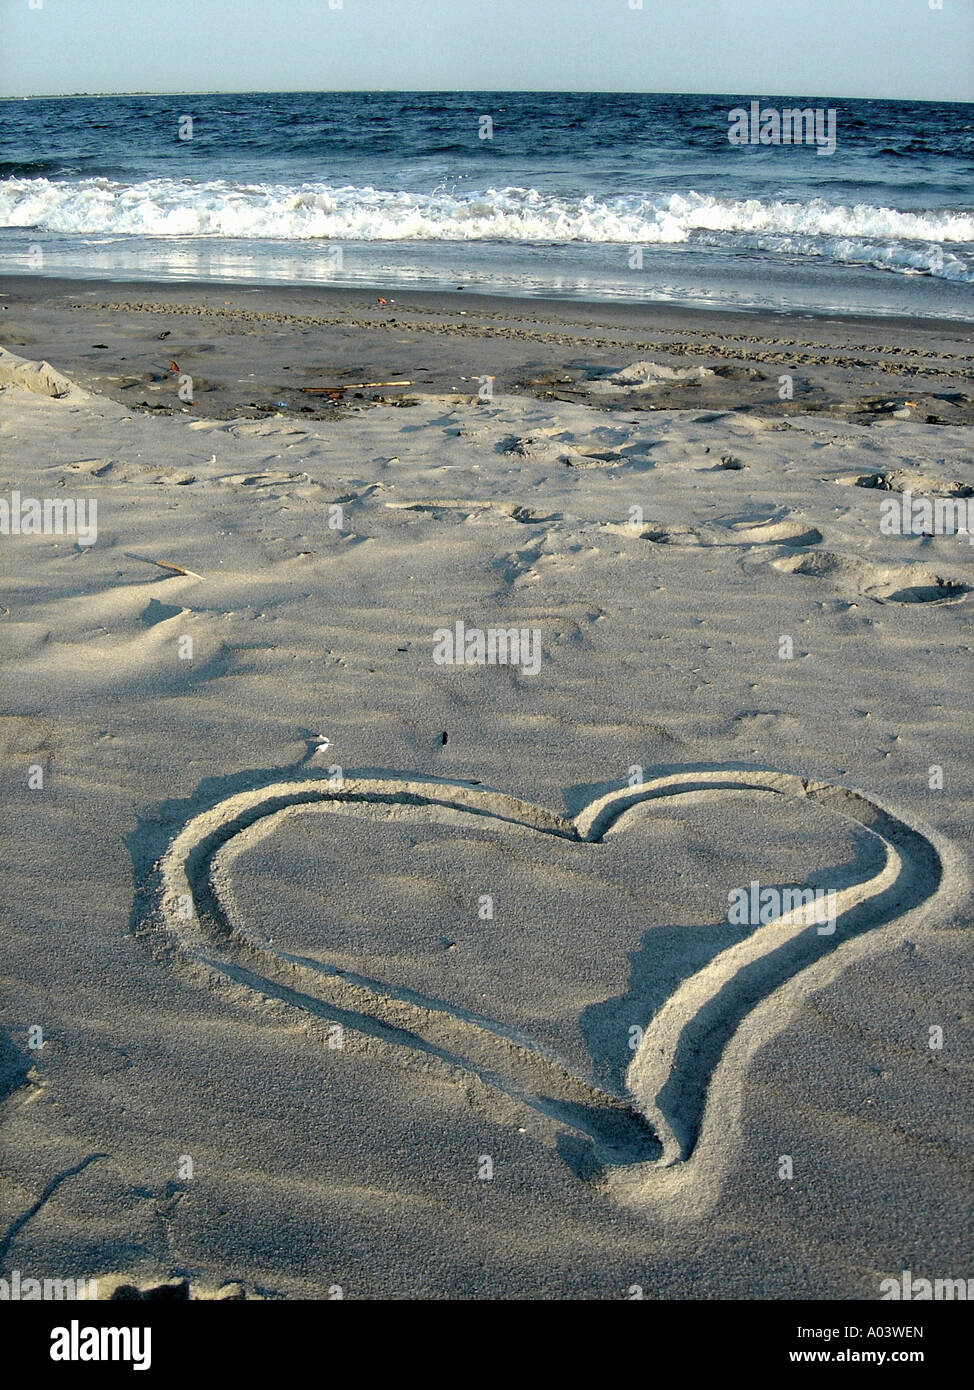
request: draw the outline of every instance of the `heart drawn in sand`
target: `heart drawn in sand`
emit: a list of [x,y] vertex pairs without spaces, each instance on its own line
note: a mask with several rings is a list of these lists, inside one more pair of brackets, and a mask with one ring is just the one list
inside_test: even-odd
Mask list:
[[[668,770],[638,786],[616,786],[569,819],[480,785],[395,775],[346,777],[339,787],[317,776],[278,782],[230,796],[188,821],[170,843],[143,894],[138,930],[156,953],[200,977],[356,1030],[390,1048],[421,1053],[551,1117],[590,1147],[593,1170],[621,1200],[637,1201],[691,1188],[695,1200],[712,1193],[733,1154],[742,1112],[744,1075],[750,1055],[789,1023],[810,988],[824,985],[856,958],[875,949],[874,929],[891,924],[913,927],[944,888],[942,849],[931,838],[856,791],[775,770],[694,766]],[[378,821],[419,816],[515,833],[539,845],[550,838],[581,849],[601,845],[635,808],[672,799],[745,794],[767,797],[772,808],[784,798],[829,813],[855,831],[862,852],[829,879],[834,892],[835,932],[823,934],[800,912],[786,913],[739,936],[680,979],[665,999],[629,998],[629,1011],[645,1008],[632,1038],[618,1037],[617,1085],[596,1085],[576,1058],[527,1033],[508,1018],[493,1018],[462,1003],[343,967],[329,959],[327,939],[317,950],[286,949],[278,940],[244,926],[234,900],[230,868],[235,852],[307,810],[330,811],[325,830],[354,814]],[[341,895],[326,906],[333,919],[342,915]]]

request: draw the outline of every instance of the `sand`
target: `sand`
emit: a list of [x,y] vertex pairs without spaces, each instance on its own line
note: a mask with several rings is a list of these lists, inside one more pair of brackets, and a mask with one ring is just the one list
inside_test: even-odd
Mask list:
[[[196,1297],[629,1298],[865,1298],[888,1276],[967,1277],[971,1244],[971,614],[974,552],[967,534],[884,534],[882,504],[909,494],[965,500],[973,486],[968,328],[409,295],[390,308],[362,295],[5,280],[0,340],[25,363],[0,357],[0,443],[9,497],[97,502],[97,540],[81,547],[70,534],[3,535],[5,855],[0,1270],[148,1287],[183,1280]],[[834,932],[791,915],[743,927],[727,921],[729,892],[753,883],[834,891]],[[376,380],[414,384],[316,398],[299,388]]]

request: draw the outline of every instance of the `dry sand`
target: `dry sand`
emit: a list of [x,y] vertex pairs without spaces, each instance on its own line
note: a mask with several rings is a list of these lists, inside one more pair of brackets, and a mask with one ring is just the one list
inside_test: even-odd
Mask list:
[[[413,296],[388,310],[363,297],[7,282],[0,327],[7,350],[54,364],[51,374],[0,357],[3,497],[97,500],[97,542],[80,547],[70,535],[3,536],[5,840],[0,1270],[147,1285],[184,1277],[198,1296],[473,1298],[753,1297],[875,1299],[885,1276],[968,1277],[971,1251],[971,695],[974,550],[967,535],[882,535],[880,505],[904,492],[964,500],[971,493],[969,327],[712,315]],[[789,918],[746,928],[727,922],[729,891],[753,882],[835,890],[835,933]],[[438,664],[436,631],[537,631],[538,666]],[[303,400],[299,385],[395,379],[415,386]],[[193,403],[178,400],[179,375],[194,375]],[[793,374],[794,399],[778,399],[780,373]]]

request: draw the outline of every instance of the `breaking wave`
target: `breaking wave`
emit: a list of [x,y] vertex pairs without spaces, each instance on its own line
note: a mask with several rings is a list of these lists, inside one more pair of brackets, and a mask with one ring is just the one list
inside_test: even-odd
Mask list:
[[10,177],[0,181],[0,227],[33,227],[55,233],[342,241],[509,241],[538,243],[675,244],[691,241],[802,257],[810,256],[963,282],[974,282],[974,260],[960,249],[974,240],[974,211],[904,211],[867,204],[832,204],[820,199],[797,201],[724,198],[690,192],[637,197],[560,196],[523,187],[435,193],[387,191],[370,187],[155,179],[126,184],[103,178],[52,180],[42,177]]

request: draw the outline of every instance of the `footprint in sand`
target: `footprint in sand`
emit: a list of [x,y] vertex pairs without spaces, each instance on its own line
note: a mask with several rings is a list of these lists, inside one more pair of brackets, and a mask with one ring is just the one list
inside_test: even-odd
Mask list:
[[774,559],[770,563],[773,568],[787,574],[834,581],[843,592],[885,603],[918,604],[951,604],[963,600],[971,590],[971,586],[959,580],[946,577],[932,569],[918,565],[887,565],[825,551],[818,551]]
[[219,483],[230,486],[253,487],[263,487],[277,485],[284,483],[298,483],[307,484],[313,482],[307,473],[299,472],[268,471],[257,473],[225,475],[215,480]]
[[967,498],[974,496],[974,487],[959,482],[911,472],[907,470],[893,470],[887,472],[848,474],[833,480],[839,485],[901,493],[909,491],[918,497]]
[[648,522],[638,529],[625,524],[610,523],[605,528],[611,532],[648,541],[654,544],[701,547],[739,546],[743,547],[778,546],[793,548],[813,546],[822,543],[823,535],[817,528],[806,523],[789,519],[786,512],[771,518],[744,517],[719,519],[697,527],[657,522]]
[[582,438],[569,431],[543,428],[525,436],[506,436],[496,448],[507,457],[560,465],[578,469],[614,469],[628,464],[644,469],[649,466],[644,456],[652,445],[634,440],[629,430],[602,429]]
[[486,500],[432,499],[427,501],[400,502],[390,501],[385,503],[386,507],[393,510],[428,513],[436,517],[453,512],[462,513],[467,520],[479,513],[499,512],[502,516],[521,524],[536,525],[549,523],[562,519],[556,514],[542,515],[527,507],[518,504]]

